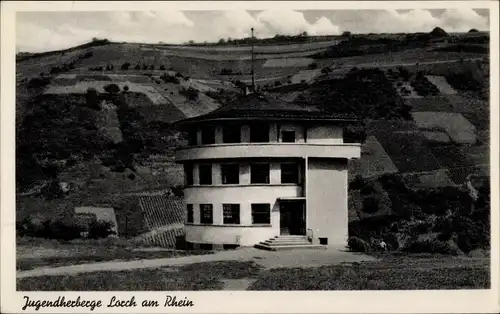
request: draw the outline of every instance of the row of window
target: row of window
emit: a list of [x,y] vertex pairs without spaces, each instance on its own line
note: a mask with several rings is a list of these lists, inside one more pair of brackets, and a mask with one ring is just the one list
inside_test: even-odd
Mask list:
[[[252,163],[250,166],[250,184],[270,184],[270,163]],[[227,164],[221,164],[221,180],[222,184],[240,184],[240,164],[236,163],[229,163]],[[281,169],[281,183],[295,184],[299,183],[299,168],[297,163],[283,163],[280,165]],[[212,185],[212,164],[199,164],[199,185]],[[192,164],[185,163],[184,167],[187,185],[193,185],[194,181],[193,168]]]
[[[269,125],[259,124],[249,126],[250,134],[250,142],[255,143],[262,143],[270,141]],[[241,125],[227,125],[222,127],[222,143],[241,143]],[[200,129],[201,135],[201,145],[206,145],[215,144],[215,134],[216,130],[215,126],[205,126]],[[296,135],[294,130],[282,130],[281,133],[281,141],[294,143],[296,139]],[[188,144],[192,146],[198,145],[198,135],[196,130],[188,131]]]
[[[251,204],[252,224],[270,224],[270,204]],[[240,224],[240,204],[223,204],[223,224]],[[199,204],[200,218],[200,224],[213,224],[213,204]],[[193,204],[187,204],[187,223],[194,223],[194,211]]]

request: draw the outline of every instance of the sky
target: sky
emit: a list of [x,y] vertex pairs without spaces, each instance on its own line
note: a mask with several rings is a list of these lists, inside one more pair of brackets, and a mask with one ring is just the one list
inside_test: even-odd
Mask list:
[[193,40],[197,42],[212,42],[221,39],[250,37],[250,27],[255,28],[255,36],[260,38],[271,37],[277,34],[288,35],[295,35],[305,31],[311,35],[333,35],[348,31],[355,33],[381,33],[428,32],[438,26],[449,32],[466,32],[473,28],[480,30],[489,30],[489,19],[488,10],[462,9],[430,10],[419,9],[409,10],[352,10],[264,11],[90,11],[66,11],[18,12],[16,16],[16,52],[40,52],[67,48],[88,42],[93,38],[106,38],[112,41],[127,42],[156,43],[160,42],[178,44]]

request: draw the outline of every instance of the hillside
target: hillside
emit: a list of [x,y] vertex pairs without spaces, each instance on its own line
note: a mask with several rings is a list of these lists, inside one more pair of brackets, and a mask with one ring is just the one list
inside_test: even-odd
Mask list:
[[[18,214],[22,217],[46,207],[45,214],[70,212],[75,205],[118,204],[121,195],[174,188],[183,184],[182,170],[173,161],[173,151],[185,141],[171,126],[173,122],[212,111],[240,93],[240,86],[250,83],[251,60],[248,45],[199,45],[183,46],[112,43],[104,41],[55,52],[25,55],[17,59],[17,91],[16,96]],[[489,179],[489,55],[483,50],[463,49],[464,45],[484,44],[484,40],[464,37],[429,39],[418,45],[416,39],[406,41],[407,34],[396,44],[380,37],[331,42],[329,38],[288,43],[265,42],[256,48],[255,73],[257,88],[270,96],[305,105],[320,106],[329,111],[355,114],[366,123],[364,129],[346,129],[346,139],[363,139],[362,158],[351,163],[351,181],[372,182],[380,195],[393,195],[394,186],[378,182],[389,178],[401,183],[412,193],[450,188],[464,190],[471,179],[477,190]],[[392,198],[390,206],[382,199],[372,200],[374,195],[351,188],[350,202],[351,220],[390,213],[403,201]],[[57,185],[63,182],[71,187],[62,193]]]

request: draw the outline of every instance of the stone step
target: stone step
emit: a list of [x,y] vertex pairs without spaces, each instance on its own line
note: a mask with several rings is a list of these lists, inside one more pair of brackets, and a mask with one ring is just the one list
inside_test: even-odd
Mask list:
[[305,238],[299,238],[295,239],[289,238],[284,239],[282,238],[277,238],[275,239],[270,239],[265,241],[268,242],[310,242]]
[[261,244],[271,246],[277,246],[300,245],[308,245],[312,243],[303,241],[299,242],[270,242],[264,241],[266,242],[262,242],[258,243]]
[[296,249],[326,249],[326,246],[320,245],[315,245],[308,243],[310,244],[302,245],[283,245],[271,246],[260,244],[255,245],[254,247],[260,249],[271,251],[291,250]]

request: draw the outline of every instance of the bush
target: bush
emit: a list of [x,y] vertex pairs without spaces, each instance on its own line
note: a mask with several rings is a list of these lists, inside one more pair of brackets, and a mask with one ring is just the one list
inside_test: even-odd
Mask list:
[[88,88],[86,94],[86,105],[87,107],[95,110],[99,110],[101,109],[100,104],[100,100],[98,91],[94,88]]
[[128,70],[131,64],[129,62],[125,62],[121,67],[122,70]]
[[189,100],[197,100],[199,96],[197,90],[191,87],[187,88],[189,89],[182,88],[179,93],[182,95],[183,95]]
[[92,239],[105,238],[106,238],[111,235],[116,235],[116,232],[112,231],[112,229],[114,226],[112,222],[106,221],[93,221],[93,222],[89,224],[87,237]]
[[32,78],[28,81],[27,86],[29,88],[42,88],[50,84],[51,81],[49,77],[34,77],[36,78]]
[[162,80],[166,83],[180,84],[180,80],[177,77],[168,75],[169,74],[165,73],[159,78]]
[[140,70],[141,68],[139,64],[138,64],[133,68],[136,70]]
[[314,62],[308,65],[309,70],[310,69],[316,69],[318,68],[318,64],[315,62]]
[[348,242],[348,247],[350,251],[357,252],[367,252],[370,250],[370,246],[367,242],[362,239],[358,237],[352,236],[354,237],[349,237]]
[[128,92],[129,90],[129,89],[128,85],[124,85],[123,90],[124,92]]
[[159,70],[166,70],[164,65],[161,65],[159,68]]
[[114,84],[108,84],[104,86],[104,90],[109,93],[112,94],[116,94],[120,92],[120,87],[116,84],[112,83]]
[[22,236],[26,236],[50,239],[67,240],[72,240],[81,237],[82,228],[72,221],[65,220],[56,218],[52,220],[37,221],[31,218],[33,217],[28,217],[21,222],[18,226],[17,231]]

